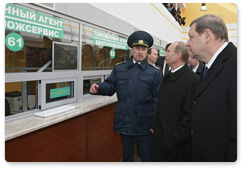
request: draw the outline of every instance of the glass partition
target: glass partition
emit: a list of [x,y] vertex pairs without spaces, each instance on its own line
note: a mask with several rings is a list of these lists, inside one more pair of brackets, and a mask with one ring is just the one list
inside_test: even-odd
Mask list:
[[5,116],[8,116],[25,112],[33,110],[38,109],[38,93],[37,89],[38,89],[37,85],[37,81],[22,81],[24,82],[20,82],[6,83],[5,88]]
[[126,38],[124,38],[107,31],[102,31],[92,27],[84,25],[83,27],[82,36],[82,70],[84,71],[97,70],[112,70],[112,69],[116,64],[121,62],[126,61],[129,59],[129,51],[127,47],[126,40]]

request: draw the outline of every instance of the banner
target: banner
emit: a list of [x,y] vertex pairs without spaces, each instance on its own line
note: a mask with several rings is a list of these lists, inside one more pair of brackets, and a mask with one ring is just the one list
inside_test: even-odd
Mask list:
[[25,32],[41,35],[51,37],[63,39],[64,29],[64,21],[60,19],[48,16],[48,15],[43,14],[39,13],[26,9],[16,6],[9,4],[6,5],[5,16],[5,28],[11,30]]
[[128,49],[127,44],[127,39],[119,37],[115,35],[114,35],[104,32],[98,30],[94,30],[93,33],[93,44],[96,45],[111,47],[115,49],[121,49],[126,50]]
[[161,49],[159,51],[159,56],[164,56],[165,54],[165,50]]

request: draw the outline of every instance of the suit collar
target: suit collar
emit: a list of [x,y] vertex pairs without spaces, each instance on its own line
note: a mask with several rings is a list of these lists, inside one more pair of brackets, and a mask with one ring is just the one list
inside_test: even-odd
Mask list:
[[217,58],[219,54],[223,51],[228,44],[228,42],[224,42],[224,43],[216,52],[212,57],[207,64],[204,65],[209,69],[210,69],[210,68],[214,62]]
[[[230,56],[230,55],[233,51],[237,49],[233,43],[231,42],[229,42],[225,49],[218,55],[221,55],[219,59],[220,60],[221,59],[223,61],[227,60]],[[223,54],[224,53],[226,54]]]
[[199,95],[215,78],[218,74],[223,69],[225,60],[227,60],[231,55],[231,53],[237,48],[233,45],[234,44],[230,42],[226,47],[218,56],[208,71],[204,79],[202,79],[201,83],[199,85],[195,96]]
[[190,70],[190,69],[186,63],[182,68],[177,71],[173,73],[169,73],[168,75],[170,76],[172,81],[174,81],[178,79],[180,77],[186,72]]

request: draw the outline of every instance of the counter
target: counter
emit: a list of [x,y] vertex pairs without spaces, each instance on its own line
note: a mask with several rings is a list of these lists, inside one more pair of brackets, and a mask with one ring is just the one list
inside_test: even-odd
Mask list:
[[58,123],[72,118],[86,113],[91,111],[105,106],[113,103],[117,102],[117,98],[116,95],[111,96],[113,97],[105,96],[98,97],[78,104],[71,104],[76,107],[75,108],[74,110],[64,112],[45,118],[37,117],[33,115],[33,116],[28,117],[6,123],[5,126],[5,141],[11,140],[12,139],[29,133]]

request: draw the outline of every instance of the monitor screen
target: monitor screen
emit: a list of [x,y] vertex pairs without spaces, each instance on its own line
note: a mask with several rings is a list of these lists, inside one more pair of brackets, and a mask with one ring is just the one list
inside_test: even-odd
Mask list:
[[78,46],[74,45],[57,42],[53,42],[53,47],[52,62],[53,60],[52,69],[53,71],[60,70],[77,70],[77,60]]

